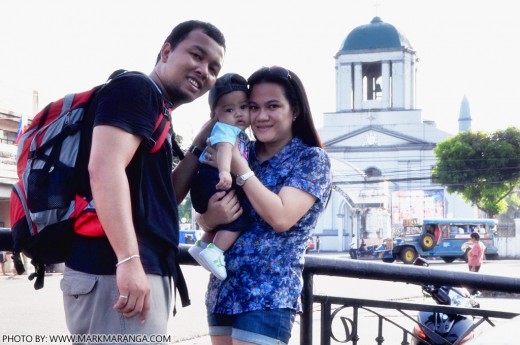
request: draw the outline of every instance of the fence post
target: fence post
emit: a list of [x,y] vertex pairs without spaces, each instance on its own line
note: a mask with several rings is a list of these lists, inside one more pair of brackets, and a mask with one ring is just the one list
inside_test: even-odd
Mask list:
[[313,313],[313,305],[314,301],[313,294],[313,273],[309,272],[304,269],[303,274],[303,280],[304,284],[301,297],[302,297],[302,308],[303,312],[300,316],[300,345],[312,345],[313,331],[312,327]]

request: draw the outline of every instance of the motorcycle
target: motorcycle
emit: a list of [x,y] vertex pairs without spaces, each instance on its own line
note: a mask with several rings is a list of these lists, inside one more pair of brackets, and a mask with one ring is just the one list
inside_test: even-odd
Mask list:
[[376,245],[368,246],[367,247],[363,239],[361,244],[357,250],[357,256],[358,258],[369,257],[373,257],[375,251],[378,246]]
[[[464,344],[474,338],[474,317],[470,315],[450,314],[428,311],[419,311],[417,317],[417,323],[414,327],[413,333],[419,338],[412,337],[412,345],[439,344]],[[480,306],[476,299],[480,293],[472,294],[465,288],[445,286],[425,285],[422,288],[423,293],[431,297],[437,304],[441,305],[454,306],[468,308],[479,308]],[[421,266],[427,266],[427,264],[422,263]]]

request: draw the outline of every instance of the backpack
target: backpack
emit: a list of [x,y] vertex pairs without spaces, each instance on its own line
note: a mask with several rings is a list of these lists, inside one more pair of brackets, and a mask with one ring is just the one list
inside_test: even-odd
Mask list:
[[[84,131],[93,131],[93,112],[89,112],[89,106],[100,91],[112,80],[124,75],[134,74],[143,77],[160,90],[150,78],[142,73],[119,70],[111,75],[106,83],[94,87],[88,91],[67,95],[63,98],[51,103],[36,115],[30,125],[22,135],[18,145],[17,164],[18,182],[13,185],[10,201],[13,244],[13,259],[18,275],[25,271],[20,253],[24,253],[35,267],[35,272],[29,276],[30,281],[36,277],[35,289],[42,288],[46,265],[64,262],[76,227],[85,230],[80,233],[92,236],[104,236],[104,232],[95,212],[92,198],[77,194],[79,182],[88,179],[87,160],[81,154],[83,146],[91,144],[85,138]],[[170,142],[175,154],[181,158],[183,154],[175,140],[170,121],[170,105],[163,100],[162,110],[158,117],[153,135],[146,142],[151,153],[158,151],[166,139]]]

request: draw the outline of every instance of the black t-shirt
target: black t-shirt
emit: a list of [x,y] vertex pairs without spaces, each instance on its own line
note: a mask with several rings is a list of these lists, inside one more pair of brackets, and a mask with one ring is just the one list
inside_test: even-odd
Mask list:
[[[147,141],[152,135],[159,114],[162,110],[162,96],[152,81],[145,76],[127,75],[112,80],[99,94],[89,110],[95,112],[94,125],[111,125],[143,138],[143,141],[126,170],[130,188],[133,219],[138,241],[140,258],[146,273],[176,277],[176,258],[179,236],[178,211],[171,176],[173,157],[171,143],[167,139],[158,152],[150,154]],[[92,274],[114,274],[117,259],[106,237],[89,237],[76,234],[66,264],[70,268]]]

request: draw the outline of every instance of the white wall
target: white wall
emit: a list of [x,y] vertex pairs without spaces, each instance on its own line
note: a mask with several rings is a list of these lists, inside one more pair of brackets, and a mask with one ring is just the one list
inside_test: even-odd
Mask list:
[[509,237],[497,238],[497,243],[499,258],[504,259],[520,259],[520,219],[515,219],[515,237]]

